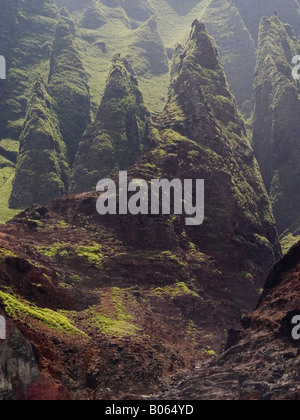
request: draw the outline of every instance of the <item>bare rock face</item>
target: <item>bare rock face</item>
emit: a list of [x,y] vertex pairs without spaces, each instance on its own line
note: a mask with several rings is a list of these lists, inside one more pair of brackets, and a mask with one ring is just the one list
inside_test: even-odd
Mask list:
[[30,343],[22,334],[11,321],[7,320],[7,340],[0,340],[0,399],[3,400],[22,398],[28,386],[37,380],[40,374],[38,366]]

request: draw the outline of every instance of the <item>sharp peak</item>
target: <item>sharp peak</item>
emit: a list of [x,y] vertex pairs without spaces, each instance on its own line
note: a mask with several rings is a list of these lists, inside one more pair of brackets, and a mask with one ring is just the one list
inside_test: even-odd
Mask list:
[[196,18],[192,24],[191,39],[200,33],[207,32],[205,24],[197,19]]
[[71,16],[69,10],[67,6],[63,6],[60,10],[59,8],[60,16],[69,17]]
[[135,77],[136,75],[134,70],[131,64],[126,57],[122,57],[119,53],[115,55],[112,61],[112,68],[111,73],[115,70],[121,70],[121,68],[125,68],[127,74],[128,73],[130,75]]
[[279,16],[274,14],[275,15],[267,16],[263,16],[261,20],[261,25],[270,25],[270,23],[274,23],[278,24],[283,25],[283,23],[280,18]]
[[40,75],[42,74],[37,74],[37,75],[33,83],[33,91],[40,89],[40,88],[45,89],[46,89],[46,84],[42,76]]

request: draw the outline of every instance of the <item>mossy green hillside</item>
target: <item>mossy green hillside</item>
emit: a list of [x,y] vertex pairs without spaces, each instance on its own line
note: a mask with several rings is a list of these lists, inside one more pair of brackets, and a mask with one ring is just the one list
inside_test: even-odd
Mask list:
[[141,329],[132,323],[132,316],[126,313],[123,303],[123,291],[117,287],[113,287],[107,294],[103,296],[103,301],[107,304],[109,304],[109,310],[103,307],[98,307],[90,308],[84,312],[84,314],[88,328],[98,328],[103,334],[117,336],[121,337],[138,335]]
[[28,324],[28,317],[38,321],[50,328],[55,330],[60,333],[78,335],[85,336],[85,333],[81,331],[77,328],[71,324],[70,320],[65,316],[59,313],[49,309],[45,308],[40,308],[36,306],[31,305],[29,302],[23,301],[12,295],[11,294],[0,291],[0,298],[4,304],[5,310],[8,316],[15,320]]
[[53,102],[42,79],[39,77],[35,82],[28,105],[26,119],[21,136],[20,141],[21,142],[12,193],[10,200],[10,204],[12,208],[24,208],[30,206],[35,203],[46,204],[51,200],[66,193],[69,173],[69,168],[66,155],[66,148],[61,135],[58,121],[53,108]]
[[56,6],[52,0],[43,0],[39,2],[15,0],[15,1],[3,0],[2,5],[3,10],[0,17],[0,34],[1,54],[5,56],[7,64],[7,80],[0,80],[1,93],[0,114],[0,126],[1,138],[18,139],[22,129],[22,124],[25,114],[27,100],[31,87],[33,81],[38,71],[45,73],[49,70],[45,70],[44,63],[48,60],[54,29],[58,15],[58,11]]
[[162,296],[166,295],[172,297],[170,298],[175,298],[179,296],[185,295],[186,296],[193,296],[197,298],[199,298],[199,294],[193,291],[183,282],[178,282],[171,286],[161,287],[160,287],[153,289],[152,293],[156,296]]
[[[15,0],[16,1],[3,0],[1,5],[2,10],[0,17],[0,35],[1,55],[5,56],[7,67],[7,80],[0,80],[1,99],[0,104],[0,142],[4,139],[6,143],[5,150],[0,145],[0,154],[16,163],[18,146],[13,146],[12,150],[7,142],[18,143],[26,112],[27,102],[35,79],[40,72],[46,79],[49,71],[49,58],[54,29],[57,22],[58,12],[56,5],[52,0],[43,0],[39,2]],[[5,222],[13,217],[18,212],[9,208],[9,200],[12,190],[12,183],[14,176],[14,169],[1,169],[0,206],[0,222]]]

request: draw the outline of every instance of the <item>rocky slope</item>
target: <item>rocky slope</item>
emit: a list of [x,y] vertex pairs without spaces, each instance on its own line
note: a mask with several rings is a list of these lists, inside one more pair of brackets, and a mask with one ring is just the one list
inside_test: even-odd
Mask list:
[[300,44],[290,26],[282,23],[278,17],[274,16],[270,19],[264,18],[261,23],[259,35],[258,52],[254,93],[253,147],[260,166],[261,172],[271,199],[279,233],[282,237],[285,250],[299,239],[297,231],[299,227],[299,158],[299,135],[300,131],[299,114],[300,107],[298,82],[292,78],[292,58],[300,53]]
[[96,211],[97,194],[93,192],[59,198],[46,207],[35,206],[21,213],[10,222],[0,228],[1,285],[0,290],[0,308],[13,323],[8,342],[0,347],[0,361],[13,348],[15,361],[22,367],[26,348],[29,364],[12,374],[6,373],[0,393],[6,399],[32,399],[57,398],[58,389],[64,398],[77,399],[123,398],[128,394],[158,392],[161,378],[183,369],[192,367],[197,361],[212,357],[226,340],[226,331],[240,319],[240,311],[245,312],[255,305],[264,274],[280,254],[277,238],[267,196],[234,99],[225,77],[215,45],[200,22],[195,20],[188,42],[179,55],[175,57],[168,103],[163,113],[153,121],[156,134],[153,138],[152,150],[142,156],[129,170],[129,178],[141,177],[147,180],[157,177],[206,180],[207,211],[204,226],[186,226],[184,216],[99,216]]
[[299,301],[300,244],[297,244],[280,262],[275,265],[267,281],[263,295],[257,308],[251,315],[243,319],[242,325],[230,332],[226,352],[211,363],[200,366],[192,372],[187,372],[174,377],[171,385],[167,384],[165,394],[152,396],[152,398],[214,400],[299,400],[300,396],[299,377],[300,358],[299,349],[299,342],[292,339],[292,331],[296,324],[291,324],[294,316],[300,314]]

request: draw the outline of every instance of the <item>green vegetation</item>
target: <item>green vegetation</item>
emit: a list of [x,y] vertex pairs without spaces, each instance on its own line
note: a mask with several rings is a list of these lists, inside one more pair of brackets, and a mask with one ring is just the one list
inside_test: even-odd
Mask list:
[[[254,105],[253,132],[253,146],[272,205],[279,235],[283,235],[285,231],[292,234],[299,228],[294,222],[299,219],[300,198],[298,192],[300,179],[299,172],[300,144],[299,140],[300,124],[298,116],[294,111],[300,109],[300,93],[299,84],[291,77],[292,67],[291,58],[299,54],[300,44],[295,35],[291,26],[282,23],[276,15],[269,18],[263,18],[260,24],[254,93]],[[293,243],[293,238],[289,237],[283,241],[284,251],[289,248],[289,244]],[[289,21],[294,20],[289,14]],[[276,6],[281,8],[276,0]],[[282,17],[287,13],[282,11]],[[294,19],[299,12],[295,13]],[[295,5],[290,5],[292,9]]]
[[204,349],[202,349],[203,354],[207,356],[214,357],[218,356],[217,355],[217,353],[209,347],[208,347]]
[[63,333],[70,334],[74,334],[82,336],[86,336],[84,333],[72,325],[68,318],[52,310],[44,308],[39,308],[34,306],[27,302],[19,300],[14,296],[0,291],[0,297],[2,300],[5,307],[5,310],[8,316],[19,321],[28,323],[26,318],[29,317],[34,319],[40,322],[50,328]]
[[103,246],[95,243],[91,245],[77,245],[75,246],[69,243],[63,243],[57,242],[51,245],[37,247],[37,251],[41,254],[51,258],[58,256],[64,258],[69,259],[75,256],[86,258],[91,265],[101,268],[104,261],[106,257],[103,251]]
[[35,203],[46,204],[53,199],[66,193],[69,168],[66,158],[66,151],[60,131],[58,120],[53,110],[52,100],[46,87],[42,79],[38,77],[34,85],[27,109],[26,120],[21,136],[20,153],[18,159],[12,194],[10,200],[11,207],[16,208],[30,206]]
[[139,330],[138,328],[131,324],[127,321],[115,319],[95,314],[90,320],[90,326],[96,327],[100,329],[103,334],[113,335],[118,336],[131,336],[136,335]]
[[55,32],[50,63],[49,86],[50,93],[54,99],[54,107],[60,123],[61,131],[64,141],[67,147],[67,153],[69,158],[72,163],[78,150],[79,142],[83,133],[87,128],[91,121],[90,116],[90,101],[89,88],[87,80],[87,75],[85,71],[78,51],[73,41],[72,28],[70,17],[64,15],[57,25]]
[[0,170],[0,223],[4,223],[13,218],[17,214],[22,210],[20,209],[9,209],[9,198],[11,194],[12,190],[13,181],[15,174],[15,169],[12,167],[6,167]]
[[287,231],[283,233],[283,234],[280,238],[281,245],[283,253],[284,254],[288,253],[289,250],[296,244],[300,241],[300,235],[299,228],[297,232],[291,233]]
[[139,328],[129,322],[133,318],[125,312],[124,309],[121,289],[117,288],[112,288],[111,305],[109,313],[101,314],[101,309],[96,307],[90,308],[84,312],[84,315],[88,326],[94,328],[98,328],[104,334],[119,336],[121,337],[126,336],[131,336],[135,335],[139,332]]
[[71,247],[70,244],[66,243],[62,243],[56,242],[50,247],[51,246],[47,246],[37,247],[37,251],[41,254],[42,254],[48,257],[53,257],[57,255],[64,256],[68,255],[68,249],[69,251]]
[[254,280],[253,276],[249,273],[245,271],[242,271],[238,273],[239,277],[240,277],[249,281],[253,281]]
[[80,257],[85,257],[88,259],[89,263],[93,264],[99,267],[101,267],[104,259],[106,258],[104,254],[103,253],[103,246],[99,244],[94,244],[90,246],[77,246],[75,249],[76,254]]
[[168,295],[172,298],[183,295],[190,295],[196,297],[200,297],[197,293],[193,291],[183,282],[177,282],[179,283],[175,283],[171,286],[160,287],[156,288],[151,291],[152,294],[158,296]]
[[16,257],[18,256],[14,253],[4,248],[0,247],[0,259],[8,257]]

